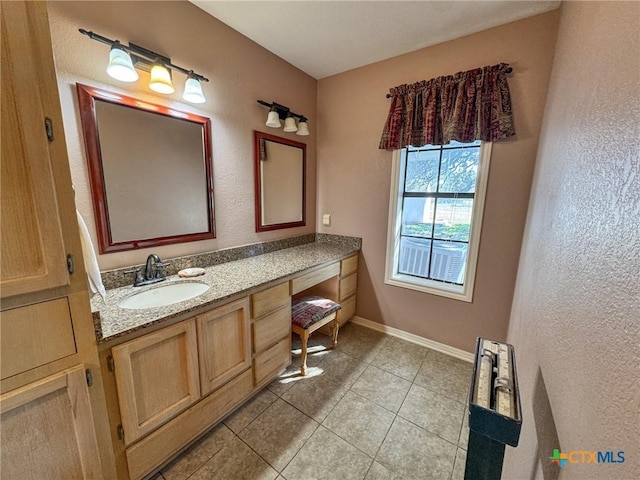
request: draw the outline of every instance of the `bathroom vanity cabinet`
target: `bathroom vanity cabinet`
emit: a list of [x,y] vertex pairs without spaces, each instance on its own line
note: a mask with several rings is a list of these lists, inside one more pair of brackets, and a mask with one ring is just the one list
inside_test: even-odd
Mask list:
[[110,390],[107,378],[107,394],[112,407],[112,422],[118,435],[116,451],[120,478],[142,478],[158,468],[273,379],[290,364],[290,306],[289,283],[285,282],[212,309],[105,350],[104,357],[115,381]]
[[[298,296],[319,294],[344,301],[342,325],[354,315],[357,280],[357,253],[308,268],[282,279],[267,279],[264,284],[215,303],[195,309],[192,313],[162,321],[108,340],[99,345],[118,474],[118,478],[141,479],[158,470],[226,416],[275,379],[291,362],[291,298]],[[239,278],[247,276],[240,261],[233,266]],[[256,269],[255,257],[249,265]],[[236,284],[236,279],[229,278],[229,283]]]
[[42,478],[61,478],[94,479],[115,477],[102,382],[77,223],[45,2],[3,2],[1,10],[1,145],[2,265],[0,277],[1,306],[0,321],[0,400],[2,445],[0,467],[3,479]]

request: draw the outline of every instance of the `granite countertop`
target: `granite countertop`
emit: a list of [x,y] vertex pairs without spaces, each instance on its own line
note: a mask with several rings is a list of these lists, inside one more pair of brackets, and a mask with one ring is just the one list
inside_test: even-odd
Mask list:
[[[310,243],[252,257],[211,266],[205,268],[205,274],[194,278],[182,278],[176,275],[169,276],[165,282],[143,287],[128,286],[108,290],[104,300],[96,294],[90,302],[96,323],[96,335],[99,343],[125,336],[144,327],[178,317],[229,298],[255,289],[259,287],[291,276],[308,269],[343,258],[358,251],[352,246],[328,243]],[[211,289],[196,297],[171,305],[137,310],[120,308],[116,305],[121,299],[140,292],[173,283],[194,282],[207,283]],[[190,265],[195,268],[200,265]]]

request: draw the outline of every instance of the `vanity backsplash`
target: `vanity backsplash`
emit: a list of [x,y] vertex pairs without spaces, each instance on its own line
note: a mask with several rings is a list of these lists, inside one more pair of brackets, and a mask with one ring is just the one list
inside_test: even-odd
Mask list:
[[[361,238],[317,233],[236,247],[180,257],[162,260],[169,263],[164,269],[164,274],[168,276],[177,274],[180,270],[191,267],[200,267],[204,268],[219,264],[243,259],[309,243],[330,243],[345,246],[351,246],[355,249],[361,249]],[[144,268],[144,264],[140,264],[112,270],[101,272],[102,281],[106,289],[112,289],[130,285],[134,282],[132,273],[125,273],[133,268],[138,267]]]

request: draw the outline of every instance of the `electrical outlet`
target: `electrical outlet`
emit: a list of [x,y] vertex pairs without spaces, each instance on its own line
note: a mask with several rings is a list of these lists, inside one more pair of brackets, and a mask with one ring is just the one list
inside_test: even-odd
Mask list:
[[323,225],[326,226],[330,226],[331,224],[331,215],[329,214],[323,214],[322,221]]

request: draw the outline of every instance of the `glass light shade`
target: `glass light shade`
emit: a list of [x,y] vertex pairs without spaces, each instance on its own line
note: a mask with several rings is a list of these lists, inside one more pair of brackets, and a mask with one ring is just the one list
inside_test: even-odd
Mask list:
[[107,69],[107,73],[114,79],[125,82],[134,82],[138,80],[139,76],[132,63],[130,55],[118,45],[113,45],[110,51],[109,58],[109,63]]
[[295,118],[292,116],[287,116],[285,120],[285,124],[283,130],[286,132],[296,132],[298,128],[296,125]]
[[149,88],[154,91],[164,94],[171,94],[175,92],[175,89],[172,83],[169,70],[164,66],[160,64],[154,64],[150,73],[150,77]]
[[183,94],[183,99],[189,102],[198,104],[206,102],[206,99],[203,93],[200,81],[195,78],[188,76],[185,82],[185,86]]
[[274,110],[270,110],[268,114],[267,120],[265,124],[267,126],[273,128],[279,128],[282,126],[279,117],[278,112]]
[[306,121],[307,120],[301,120],[298,124],[298,129],[296,133],[301,136],[308,136],[309,134],[308,125]]

